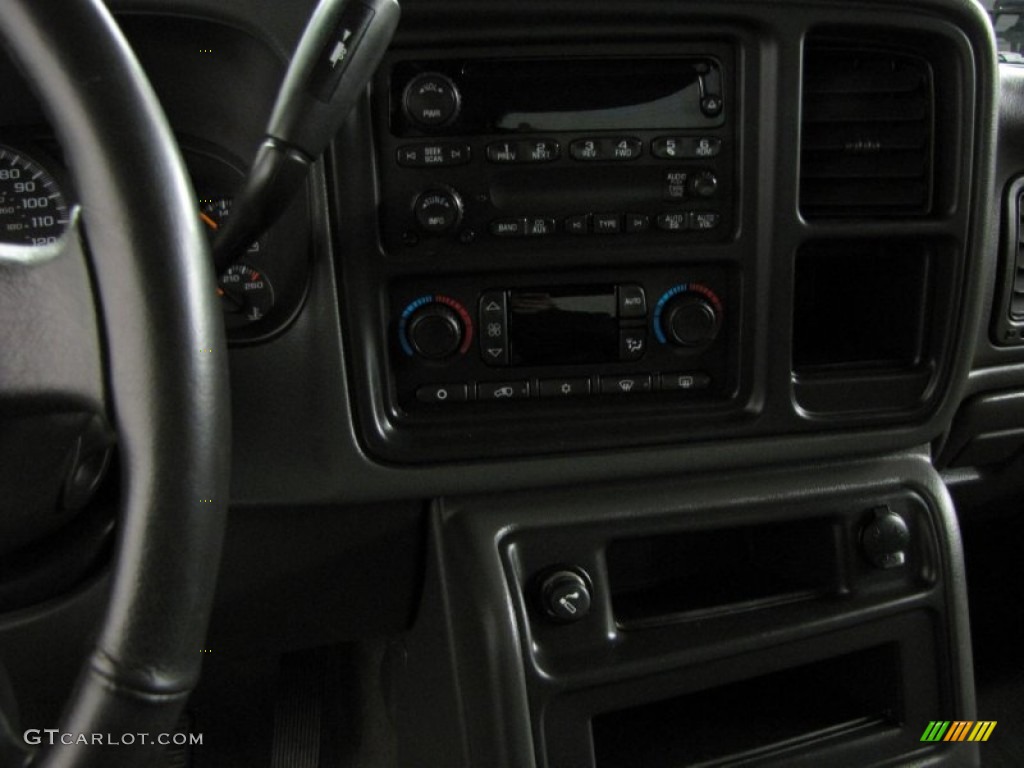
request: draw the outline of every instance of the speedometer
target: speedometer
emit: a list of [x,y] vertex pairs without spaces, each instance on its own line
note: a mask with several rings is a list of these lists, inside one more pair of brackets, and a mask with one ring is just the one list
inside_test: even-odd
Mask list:
[[54,242],[62,235],[69,220],[68,202],[53,176],[38,162],[19,150],[0,145],[0,242],[30,245],[43,245]]

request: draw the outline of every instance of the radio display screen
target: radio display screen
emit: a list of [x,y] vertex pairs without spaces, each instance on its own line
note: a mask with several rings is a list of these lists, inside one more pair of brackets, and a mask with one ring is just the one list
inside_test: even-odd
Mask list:
[[512,365],[543,365],[594,364],[616,361],[618,357],[618,331],[616,290],[614,286],[588,286],[583,289],[561,288],[556,289],[514,290],[509,293],[510,352]]

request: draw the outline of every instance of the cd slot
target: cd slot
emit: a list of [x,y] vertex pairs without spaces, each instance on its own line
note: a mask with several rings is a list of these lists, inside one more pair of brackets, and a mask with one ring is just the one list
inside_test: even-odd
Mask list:
[[575,210],[583,211],[607,209],[643,209],[664,205],[669,183],[666,170],[658,168],[613,168],[603,167],[590,170],[573,167],[569,168],[536,169],[532,168],[511,170],[493,174],[490,180],[490,195],[492,204],[497,210],[516,213],[566,209],[566,200],[571,200]]

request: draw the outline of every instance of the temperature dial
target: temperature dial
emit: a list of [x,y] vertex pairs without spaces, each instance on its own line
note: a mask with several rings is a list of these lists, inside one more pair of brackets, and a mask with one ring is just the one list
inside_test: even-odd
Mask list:
[[428,359],[443,359],[455,353],[460,346],[463,338],[463,330],[462,325],[456,313],[443,305],[433,304],[419,310],[410,318],[407,331],[410,344],[417,354]]
[[722,304],[717,295],[704,285],[695,283],[678,285],[663,295],[657,304],[654,315],[654,329],[658,341],[663,344],[671,343],[684,348],[700,348],[711,344],[719,333],[722,322]]
[[450,297],[440,296],[424,296],[409,304],[403,312],[399,327],[400,342],[407,355],[432,360],[443,360],[457,354],[465,354],[472,340],[473,327],[471,318],[463,305]]

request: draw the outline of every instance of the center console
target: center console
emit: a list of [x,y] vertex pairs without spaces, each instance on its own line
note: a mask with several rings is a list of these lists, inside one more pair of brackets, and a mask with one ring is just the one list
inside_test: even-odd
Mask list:
[[373,393],[355,404],[367,453],[390,463],[443,462],[899,425],[926,421],[945,404],[965,280],[966,188],[938,170],[962,163],[968,101],[958,86],[964,54],[938,21],[918,29],[872,35],[854,27],[816,31],[797,43],[804,67],[782,96],[787,113],[771,121],[780,104],[767,86],[778,72],[759,55],[759,36],[745,26],[698,25],[680,39],[579,44],[397,49],[388,56],[374,83],[369,111],[350,127],[352,145],[374,147],[371,155],[349,159],[335,181],[342,189],[372,180],[378,194],[372,218],[342,219],[342,241],[361,257],[343,262],[346,319],[358,392]]
[[[388,419],[395,425],[386,441],[371,440],[387,457],[400,459],[425,450],[434,458],[508,453],[492,440],[474,440],[466,432],[488,421],[506,436],[509,421],[518,423],[523,446],[535,441],[523,420],[556,423],[621,414],[638,441],[650,436],[668,411],[682,424],[698,413],[740,414],[744,395],[743,358],[743,258],[735,246],[738,225],[737,160],[739,145],[736,47],[721,40],[638,52],[632,47],[613,47],[568,59],[547,49],[469,50],[456,57],[429,50],[390,58],[378,83],[375,110],[379,183],[380,262],[374,266],[386,290],[387,335],[377,339]],[[559,440],[583,448],[592,445],[597,429]],[[461,433],[455,441],[437,433],[439,424]]]
[[[974,152],[985,145],[985,52],[962,34],[988,35],[986,20],[887,8],[871,14],[843,5],[633,3],[627,20],[620,5],[595,1],[586,21],[555,3],[532,20],[500,6],[473,26],[459,25],[459,2],[422,10],[386,61],[341,146],[364,148],[336,163],[332,182],[346,200],[372,184],[377,196],[355,212],[338,210],[339,271],[355,421],[365,454],[396,478],[428,467],[473,477],[494,469],[493,493],[484,484],[433,500],[426,589],[416,625],[395,656],[402,765],[619,766],[975,764],[977,749],[948,752],[919,740],[929,721],[975,716],[958,534],[947,493],[921,447],[942,432],[967,373],[976,281]],[[586,473],[538,479],[532,470],[585,465]],[[456,28],[450,47],[438,51],[429,42]]]

